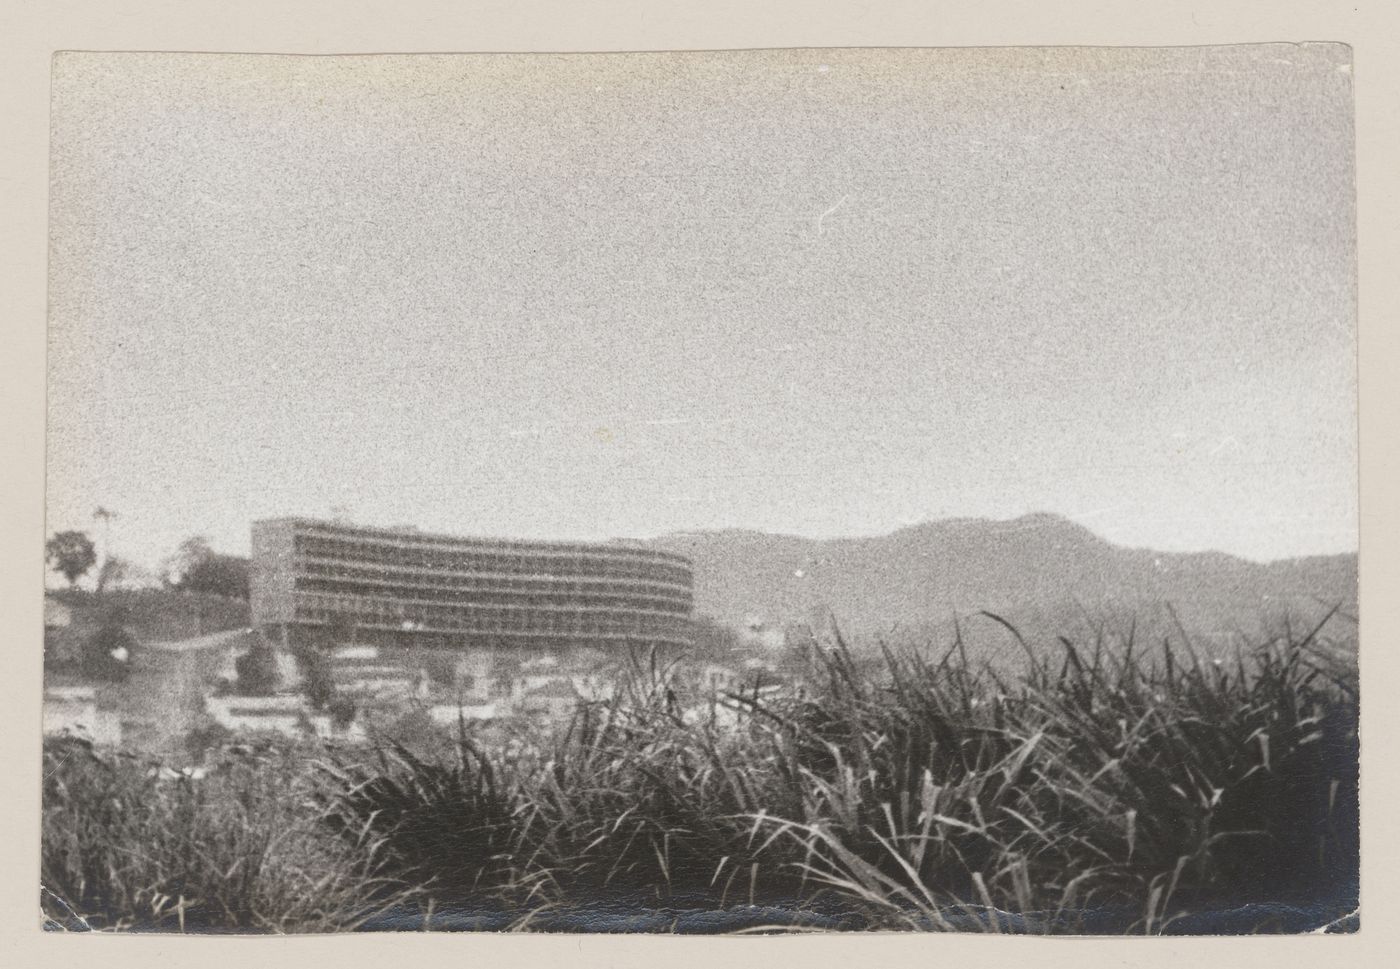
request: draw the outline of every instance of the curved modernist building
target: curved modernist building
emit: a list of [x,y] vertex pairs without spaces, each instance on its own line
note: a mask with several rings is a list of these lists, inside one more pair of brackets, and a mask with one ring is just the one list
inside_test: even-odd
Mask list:
[[689,560],[679,555],[624,543],[574,543],[479,539],[430,534],[411,529],[381,529],[299,518],[258,521],[252,527],[251,599],[254,623],[275,639],[295,641],[338,626],[354,625],[357,643],[438,647],[557,648],[568,646],[610,647],[628,644],[688,644],[691,640],[692,572]]

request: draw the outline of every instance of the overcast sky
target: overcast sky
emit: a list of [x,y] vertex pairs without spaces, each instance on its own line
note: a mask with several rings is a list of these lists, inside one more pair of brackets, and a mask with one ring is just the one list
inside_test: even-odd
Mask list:
[[876,534],[929,518],[1059,512],[1120,543],[1171,550],[1219,549],[1258,559],[1356,549],[1354,254],[1349,53],[1344,48],[1275,46],[1144,51],[1066,50],[331,58],[74,54],[55,59],[49,391],[49,529],[91,528],[94,506],[113,508],[115,551],[152,566],[191,533],[246,552],[250,520],[287,514],[328,515],[471,534],[596,538],[735,526],[817,536]]

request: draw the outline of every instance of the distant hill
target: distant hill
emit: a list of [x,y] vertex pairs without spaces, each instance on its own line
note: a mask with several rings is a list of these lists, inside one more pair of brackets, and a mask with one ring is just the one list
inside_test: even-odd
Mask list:
[[1258,563],[1221,553],[1170,553],[1116,546],[1084,527],[1054,514],[1035,514],[1011,520],[956,519],[920,524],[879,537],[815,540],[743,530],[674,534],[651,544],[691,556],[696,568],[696,612],[734,626],[756,621],[772,624],[809,623],[826,629],[832,616],[852,636],[939,638],[950,630],[953,616],[967,617],[985,609],[1003,616],[1028,635],[1084,637],[1104,621],[1122,630],[1135,621],[1140,634],[1154,638],[1180,621],[1192,635],[1222,638],[1238,631],[1250,636],[1287,620],[1299,625],[1319,618],[1339,603],[1345,616],[1355,616],[1358,562],[1354,553]]

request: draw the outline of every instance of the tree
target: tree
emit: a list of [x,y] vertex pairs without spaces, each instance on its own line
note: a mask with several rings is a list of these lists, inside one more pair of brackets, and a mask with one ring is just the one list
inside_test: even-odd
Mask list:
[[336,697],[336,689],[330,657],[313,643],[302,643],[293,648],[293,652],[302,676],[302,689],[313,709],[319,712],[327,709]]
[[114,622],[109,622],[97,630],[84,644],[80,660],[82,672],[85,676],[101,680],[124,680],[129,673],[133,655],[138,645],[134,637],[122,626]]
[[358,711],[357,707],[353,700],[342,695],[337,695],[326,704],[326,712],[330,715],[333,725],[342,730],[347,729],[354,721]]
[[206,537],[194,536],[183,541],[175,555],[166,561],[164,580],[167,585],[182,591],[213,594],[229,598],[249,599],[249,561],[245,558],[220,554],[214,551]]
[[127,578],[131,571],[131,566],[127,561],[119,557],[109,555],[104,560],[98,572],[96,583],[96,591],[100,596],[108,587],[116,587]]
[[255,645],[235,661],[235,669],[237,676],[237,690],[240,694],[250,696],[267,696],[275,692],[280,678],[275,655],[271,647],[265,643]]
[[96,562],[96,552],[94,544],[85,532],[77,531],[63,531],[55,534],[46,545],[47,560],[52,570],[64,575],[71,586],[76,586],[77,581],[90,570]]
[[184,577],[180,587],[186,591],[212,594],[229,598],[248,599],[250,594],[249,583],[249,564],[246,558],[214,554],[197,563]]
[[93,519],[102,523],[102,536],[101,555],[103,569],[107,564],[113,557],[111,543],[111,522],[120,516],[112,510],[99,506],[93,511]]
[[182,542],[173,556],[166,560],[164,568],[164,580],[167,585],[180,589],[188,574],[201,562],[216,555],[207,538],[203,536],[192,536]]
[[307,661],[304,666],[304,691],[313,708],[318,711],[327,709],[336,698],[336,689],[328,658],[318,651],[313,650],[307,653]]

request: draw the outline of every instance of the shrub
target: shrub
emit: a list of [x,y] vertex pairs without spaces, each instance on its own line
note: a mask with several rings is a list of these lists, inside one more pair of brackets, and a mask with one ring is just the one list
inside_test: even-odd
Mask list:
[[202,761],[207,751],[220,748],[232,740],[233,734],[229,729],[217,722],[209,720],[193,728],[186,733],[184,739],[184,749],[191,763],[198,763]]
[[134,637],[121,625],[109,622],[100,627],[84,644],[81,656],[81,670],[84,675],[98,680],[115,681],[123,680],[129,675],[132,658],[139,647]]
[[280,678],[276,657],[272,648],[264,643],[258,643],[236,659],[235,668],[237,679],[236,688],[241,695],[262,696],[274,694],[279,684]]
[[358,712],[355,702],[348,697],[336,695],[326,705],[326,709],[336,727],[343,729],[349,727],[354,720]]
[[320,711],[327,710],[336,697],[336,688],[332,672],[331,660],[325,652],[313,644],[301,644],[294,648],[293,653],[302,676],[302,689],[313,709]]
[[438,686],[447,687],[455,686],[458,681],[458,654],[452,651],[434,650],[421,651],[418,657],[421,667],[427,674],[431,682]]
[[498,785],[491,762],[465,740],[454,763],[437,763],[419,759],[402,743],[388,739],[377,768],[336,763],[322,767],[337,787],[323,802],[328,826],[354,845],[363,844],[367,838],[384,846],[385,858],[402,879],[457,894],[502,886],[510,881],[510,852],[514,827],[514,802]]

